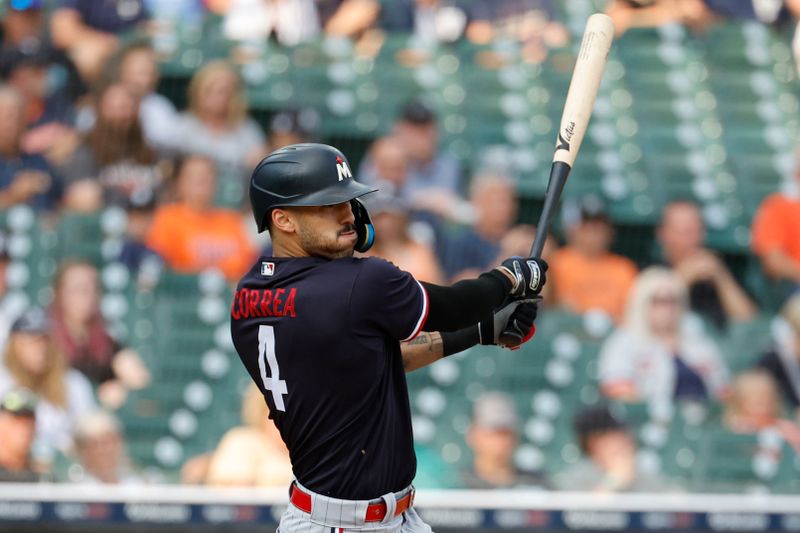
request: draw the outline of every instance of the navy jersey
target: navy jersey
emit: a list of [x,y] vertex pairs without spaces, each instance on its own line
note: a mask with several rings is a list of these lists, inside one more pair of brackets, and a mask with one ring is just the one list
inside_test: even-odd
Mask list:
[[382,259],[261,258],[239,283],[232,307],[231,327],[234,344],[246,368],[265,396],[271,416],[290,452],[294,474],[301,484],[320,494],[343,499],[370,499],[405,488],[412,482],[416,468],[407,388],[399,341],[412,339],[422,328],[427,314],[427,297],[422,286],[410,275]]

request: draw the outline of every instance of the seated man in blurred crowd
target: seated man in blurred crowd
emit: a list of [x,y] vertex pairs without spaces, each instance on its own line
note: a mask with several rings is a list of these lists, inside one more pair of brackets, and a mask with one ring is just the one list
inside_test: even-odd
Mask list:
[[120,425],[117,419],[107,411],[98,410],[89,413],[77,420],[74,430],[75,454],[78,460],[78,464],[69,469],[67,481],[75,483],[94,484],[120,484],[127,485],[143,483],[143,479],[132,471],[130,462],[125,452],[124,439]]
[[456,230],[450,233],[444,232],[437,241],[437,254],[449,278],[460,278],[472,271],[483,271],[496,260],[500,249],[500,243],[516,221],[518,209],[518,201],[515,182],[507,176],[499,173],[485,172],[474,177],[470,189],[470,198],[474,220],[471,226],[460,231]]
[[24,101],[19,92],[7,86],[0,86],[0,209],[5,209],[18,204],[27,204],[39,209],[50,210],[56,207],[61,195],[60,181],[55,176],[48,162],[42,155],[25,153],[22,147],[22,140],[25,129]]
[[542,478],[539,474],[518,470],[513,461],[515,451],[518,443],[519,421],[512,399],[504,393],[496,392],[488,392],[481,395],[475,402],[472,424],[466,436],[467,442],[473,453],[473,462],[471,470],[463,474],[464,487],[473,489],[542,487]]
[[566,228],[567,245],[555,252],[551,266],[551,275],[557,304],[577,313],[582,313],[594,309],[605,311],[618,322],[622,319],[629,291],[637,275],[637,269],[631,260],[610,252],[614,230],[601,199],[595,196],[588,196],[576,203],[565,203],[562,219]]
[[242,219],[237,212],[214,207],[217,179],[215,162],[204,156],[189,156],[180,164],[175,185],[175,202],[157,208],[146,242],[147,246],[159,254],[171,268],[184,273],[196,273],[209,268],[217,268],[230,280],[238,279],[251,265],[257,254],[249,239]]
[[[437,117],[432,109],[419,100],[412,100],[404,106],[394,126],[393,135],[401,145],[406,155],[409,173],[401,194],[411,201],[415,208],[434,212],[447,219],[460,203],[459,193],[461,184],[461,173],[459,164],[455,158],[440,149],[440,142]],[[378,178],[374,164],[370,158],[366,158],[362,163],[358,173],[359,179],[367,183],[375,183]]]
[[605,406],[589,407],[578,413],[574,420],[574,428],[579,447],[584,455],[584,459],[554,477],[555,486],[560,490],[606,492],[660,492],[669,490],[668,484],[657,475],[644,472],[637,466],[637,445],[628,427]]
[[31,461],[31,450],[34,440],[36,424],[36,397],[26,389],[17,388],[4,393],[0,399],[0,433],[3,443],[0,447],[0,482],[34,482],[40,480],[40,475],[34,471]]
[[788,281],[796,287],[800,287],[800,162],[792,181],[787,183],[783,192],[773,194],[764,200],[754,217],[752,229],[752,250],[757,254],[766,273],[775,279]]
[[796,416],[800,417],[800,293],[789,299],[784,306],[781,315],[788,325],[786,330],[777,335],[775,346],[760,358],[756,366],[766,371],[774,378],[784,399],[796,411]]
[[730,321],[741,322],[753,319],[757,312],[755,304],[737,282],[722,260],[711,251],[703,246],[706,233],[701,213],[697,205],[691,201],[672,201],[664,207],[660,224],[657,230],[657,240],[660,245],[663,261],[677,272],[689,289],[689,308],[719,329],[724,330]]
[[444,281],[443,274],[433,249],[428,245],[413,238],[409,231],[409,208],[403,200],[378,192],[365,200],[375,228],[375,241],[373,246],[367,254],[383,258],[391,262],[401,269],[411,273],[418,280],[433,283],[440,283]]
[[96,80],[109,57],[115,52],[120,42],[118,34],[131,30],[148,19],[144,0],[107,0],[100,2],[93,0],[58,0],[57,5],[51,16],[51,30],[54,44],[67,52],[86,80]]

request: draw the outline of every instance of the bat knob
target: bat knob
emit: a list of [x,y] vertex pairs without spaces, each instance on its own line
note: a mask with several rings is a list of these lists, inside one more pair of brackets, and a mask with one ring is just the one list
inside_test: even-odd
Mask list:
[[523,340],[519,333],[515,331],[511,330],[507,330],[500,333],[499,340],[502,345],[507,348],[515,348],[521,345]]

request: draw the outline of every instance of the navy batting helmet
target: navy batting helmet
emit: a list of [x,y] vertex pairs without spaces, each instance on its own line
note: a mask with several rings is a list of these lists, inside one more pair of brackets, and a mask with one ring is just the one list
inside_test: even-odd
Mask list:
[[302,206],[320,206],[333,205],[350,201],[353,210],[357,235],[356,251],[365,252],[371,247],[374,240],[374,229],[365,206],[358,198],[378,190],[355,181],[346,158],[337,148],[323,144],[306,143],[286,146],[268,155],[254,169],[250,182],[249,193],[252,209],[259,232],[266,230],[271,210],[279,207]]

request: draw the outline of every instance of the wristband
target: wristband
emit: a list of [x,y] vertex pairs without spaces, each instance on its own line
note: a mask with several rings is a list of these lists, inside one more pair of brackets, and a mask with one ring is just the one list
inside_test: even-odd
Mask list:
[[442,348],[443,352],[442,357],[446,357],[453,354],[461,352],[479,343],[479,330],[478,325],[474,325],[454,332],[440,332],[442,343]]

